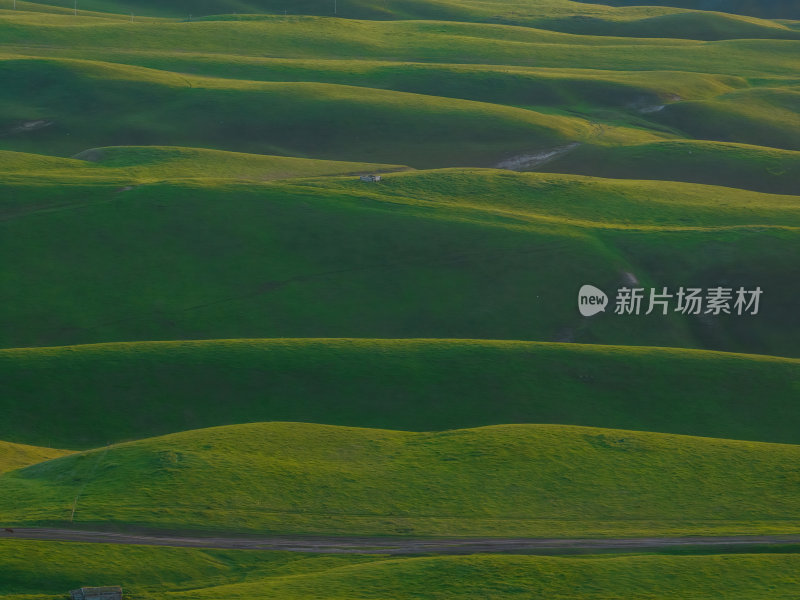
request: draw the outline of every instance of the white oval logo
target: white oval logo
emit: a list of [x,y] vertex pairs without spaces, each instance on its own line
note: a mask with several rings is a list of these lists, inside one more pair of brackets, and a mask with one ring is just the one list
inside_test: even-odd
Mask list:
[[600,312],[604,312],[608,303],[608,297],[603,291],[594,286],[586,284],[582,286],[579,291],[578,298],[578,305],[580,313],[586,317],[590,317]]

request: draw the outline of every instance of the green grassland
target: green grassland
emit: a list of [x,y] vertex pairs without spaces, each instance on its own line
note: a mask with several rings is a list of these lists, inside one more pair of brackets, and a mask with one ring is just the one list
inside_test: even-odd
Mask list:
[[[312,17],[268,16],[250,20],[179,23],[155,20],[133,23],[107,18],[7,11],[0,18],[4,84],[1,96],[0,148],[40,154],[71,156],[95,147],[141,145],[195,146],[243,152],[408,165],[418,168],[464,165],[489,167],[510,156],[552,151],[577,142],[584,145],[578,172],[615,177],[618,170],[608,167],[614,153],[629,156],[645,146],[656,149],[659,142],[697,139],[724,142],[720,147],[706,146],[708,174],[698,179],[697,164],[672,153],[656,153],[660,175],[643,167],[639,176],[735,185],[766,191],[794,191],[800,180],[789,168],[758,169],[761,157],[774,156],[775,148],[797,150],[800,128],[797,118],[797,40],[737,39],[714,42],[569,34],[495,24],[434,21],[363,21]],[[730,152],[730,143],[761,146],[746,155]],[[571,173],[577,169],[562,160],[553,164]],[[741,166],[746,174],[729,179]]]
[[[799,533],[799,359],[798,347],[800,280],[800,21],[788,1],[662,0],[679,6],[623,6],[563,0],[338,0],[274,0],[82,0],[33,2],[0,3],[0,255],[0,289],[0,523],[23,525],[365,535],[605,536]],[[0,597],[16,600],[51,600],[80,585],[124,584],[131,599],[351,598],[794,598],[799,584],[797,554],[551,558],[520,556],[417,557],[323,556],[245,551],[192,550],[0,540]],[[759,316],[578,315],[576,292],[586,282],[613,293],[620,285],[763,288]],[[366,171],[385,174],[378,185],[357,180]]]
[[588,175],[603,175],[607,177],[692,182],[755,190],[779,194],[796,194],[800,177],[800,152],[733,143],[681,140],[670,140],[648,144],[618,146],[610,148],[585,145],[536,168],[540,171],[570,172]]
[[[85,0],[80,3],[81,15],[106,16],[110,13],[132,13],[189,19],[191,15],[205,19],[246,20],[258,19],[264,14],[313,15],[327,17],[337,16],[349,19],[386,20],[432,20],[507,24],[575,33],[611,36],[660,37],[706,39],[790,37],[795,33],[784,22],[719,12],[677,10],[673,8],[638,6],[623,9],[561,0],[551,0],[547,2],[488,2],[440,0],[421,2],[417,0],[400,0],[390,3],[379,0],[347,0],[336,4],[323,0],[297,0],[289,4],[275,0],[225,0],[221,2],[176,0],[167,3],[147,0],[134,3],[103,0]],[[46,0],[38,4],[21,2],[17,5],[24,10],[53,12],[68,14],[73,7],[63,0]],[[792,17],[787,9],[760,15],[769,17],[800,18],[800,14]]]
[[73,56],[81,51],[87,59],[98,60],[104,49],[227,54],[232,55],[314,59],[385,60],[430,63],[488,64],[516,66],[624,70],[673,70],[758,77],[771,76],[797,77],[795,67],[800,39],[735,39],[716,41],[658,38],[637,38],[571,34],[516,26],[438,21],[366,21],[312,17],[276,16],[254,20],[174,22],[148,21],[132,23],[128,20],[7,12],[0,14],[0,31],[3,46],[22,54],[67,48]]
[[[309,155],[362,162],[443,166],[468,163],[491,165],[506,154],[545,149],[576,140],[596,139],[602,143],[645,142],[663,137],[636,128],[607,126],[599,138],[597,127],[585,118],[545,113],[492,104],[351,86],[300,82],[250,82],[227,79],[194,78],[129,66],[103,65],[82,61],[39,60],[0,60],[0,70],[6,84],[0,94],[0,105],[6,106],[6,136],[0,139],[0,147],[33,152],[46,146],[52,152],[74,154],[89,147],[116,145],[163,145],[170,140],[184,146],[205,146],[270,154]],[[26,132],[19,122],[43,121],[50,125]],[[144,112],[131,110],[130,102],[149,107]]]
[[6,389],[0,400],[2,439],[80,449],[196,428],[253,421],[285,420],[422,431],[507,423],[562,423],[798,444],[796,396],[800,387],[798,360],[700,351],[565,344],[428,340],[314,340],[305,339],[138,343],[0,350],[0,377]]
[[[463,169],[386,174],[381,184],[364,184],[353,176],[260,182],[205,179],[154,182],[144,166],[136,174],[103,176],[101,163],[74,171],[99,173],[95,178],[71,176],[62,169],[39,169],[37,177],[4,176],[2,210],[3,254],[18,257],[2,266],[7,306],[2,316],[2,347],[43,346],[117,341],[273,337],[314,337],[515,339],[707,348],[789,356],[797,355],[795,299],[797,295],[798,207],[794,197],[691,184],[594,179],[580,176]],[[584,320],[574,309],[578,287],[590,282],[613,294],[617,287],[631,280],[654,286],[762,286],[764,307],[757,316],[603,315]],[[138,162],[147,151],[163,157],[163,150],[115,151]]]
[[0,442],[0,473],[17,469],[40,462],[69,454],[69,451],[5,442]]
[[0,519],[10,525],[75,523],[84,527],[107,525],[210,531],[371,535],[435,535],[564,537],[795,533],[800,531],[798,490],[800,450],[797,446],[556,425],[508,425],[433,433],[416,433],[292,423],[256,423],[192,431],[120,444],[44,462],[0,476]]
[[215,550],[57,543],[4,540],[0,542],[0,558],[5,568],[0,593],[7,600],[53,600],[62,598],[66,590],[97,582],[121,584],[132,600],[199,598],[210,600],[235,598],[299,600],[312,597],[330,600],[369,599],[522,598],[539,597],[588,600],[624,597],[633,600],[666,600],[678,597],[702,600],[723,597],[738,600],[749,600],[755,597],[773,600],[794,598],[799,558],[797,554],[775,554],[712,556],[620,556],[565,558],[483,555],[456,557],[424,557],[328,556],[234,550]]
[[632,5],[639,7],[643,5],[669,6],[683,8],[711,11],[720,11],[768,18],[791,19],[800,19],[800,8],[791,0],[601,0],[595,0],[599,4],[621,7]]
[[363,173],[383,173],[409,169],[401,165],[331,161],[227,152],[199,148],[138,146],[94,148],[80,153],[73,159],[4,151],[0,151],[0,173],[6,182],[29,180],[32,173],[37,173],[39,182],[50,180],[58,182],[142,183],[181,179],[228,179],[254,181],[335,175],[353,175]]

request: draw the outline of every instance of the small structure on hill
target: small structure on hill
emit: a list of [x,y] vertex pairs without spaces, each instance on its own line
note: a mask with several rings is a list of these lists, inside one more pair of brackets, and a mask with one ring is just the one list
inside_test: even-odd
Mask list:
[[79,589],[70,591],[72,600],[122,600],[123,596],[122,587],[118,586],[108,586],[106,587],[83,587]]
[[363,182],[380,182],[381,180],[381,176],[376,174],[370,174],[366,175],[361,175],[359,179]]

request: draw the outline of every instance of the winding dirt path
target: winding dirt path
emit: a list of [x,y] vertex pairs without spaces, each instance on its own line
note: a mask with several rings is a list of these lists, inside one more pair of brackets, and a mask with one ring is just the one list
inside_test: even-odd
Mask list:
[[689,537],[669,538],[665,537],[590,539],[492,538],[407,538],[332,536],[206,536],[184,533],[124,533],[43,528],[15,528],[11,530],[0,530],[0,539],[17,539],[206,548],[263,550],[339,554],[439,554],[446,555],[484,553],[557,554],[594,552],[660,550],[677,547],[731,548],[749,546],[784,544],[800,544],[800,535]]

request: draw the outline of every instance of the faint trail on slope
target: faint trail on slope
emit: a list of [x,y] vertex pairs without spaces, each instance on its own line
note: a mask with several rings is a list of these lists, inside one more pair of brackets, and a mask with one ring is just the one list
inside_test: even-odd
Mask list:
[[511,157],[496,164],[495,168],[517,171],[525,171],[533,169],[566,154],[581,145],[579,142],[573,142],[567,145],[557,147],[547,151],[531,154],[524,154]]

